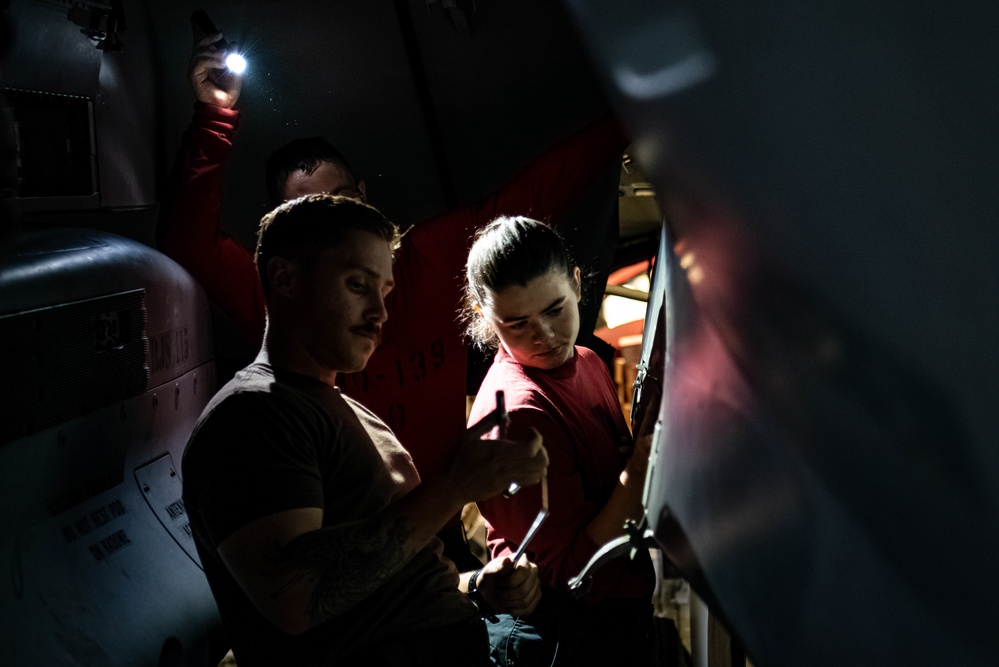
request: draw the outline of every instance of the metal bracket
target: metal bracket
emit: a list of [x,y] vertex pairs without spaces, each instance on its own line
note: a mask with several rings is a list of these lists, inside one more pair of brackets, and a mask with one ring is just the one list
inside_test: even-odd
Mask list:
[[589,590],[593,575],[598,570],[606,563],[626,555],[629,559],[633,559],[639,549],[657,546],[652,533],[648,526],[647,520],[644,516],[640,522],[631,520],[627,521],[624,528],[627,534],[604,544],[590,559],[578,575],[570,579],[568,583],[569,591],[576,597],[583,597]]
[[124,45],[118,37],[118,33],[128,31],[121,0],[45,0],[47,3],[67,7],[67,19],[81,28],[80,32],[96,43],[96,49],[110,53],[118,52],[123,49]]

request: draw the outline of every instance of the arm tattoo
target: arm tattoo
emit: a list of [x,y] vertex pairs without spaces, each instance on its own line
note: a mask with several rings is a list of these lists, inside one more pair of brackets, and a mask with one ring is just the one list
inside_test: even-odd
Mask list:
[[315,585],[309,608],[310,621],[315,624],[336,616],[351,608],[380,587],[416,553],[414,549],[405,545],[413,530],[409,520],[397,518],[387,522],[364,521],[324,528],[301,535],[284,546],[273,574],[291,577],[283,590],[305,580]]

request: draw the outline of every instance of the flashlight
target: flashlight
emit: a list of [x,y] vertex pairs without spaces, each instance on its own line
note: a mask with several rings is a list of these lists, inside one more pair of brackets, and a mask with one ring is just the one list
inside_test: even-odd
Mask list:
[[[204,10],[199,9],[192,13],[191,18],[192,24],[194,25],[206,35],[214,35],[220,32],[213,22]],[[226,57],[225,64],[227,68],[235,74],[242,74],[248,66],[244,56],[234,51]],[[220,50],[229,50],[231,46],[227,40],[223,37],[213,45]]]
[[232,52],[226,58],[225,63],[227,68],[235,74],[239,75],[243,73],[247,67],[247,63],[244,57],[238,53]]

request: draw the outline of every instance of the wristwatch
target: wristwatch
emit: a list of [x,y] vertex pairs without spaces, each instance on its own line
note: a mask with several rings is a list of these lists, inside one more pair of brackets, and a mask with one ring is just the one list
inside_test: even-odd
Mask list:
[[487,603],[478,587],[478,579],[483,570],[479,569],[472,572],[468,579],[467,590],[467,595],[477,606],[481,615],[487,618],[494,618],[495,614],[491,606]]

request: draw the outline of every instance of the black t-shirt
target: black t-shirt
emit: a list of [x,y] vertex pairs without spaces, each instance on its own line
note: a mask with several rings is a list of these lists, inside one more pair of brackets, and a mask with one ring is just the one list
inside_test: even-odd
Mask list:
[[420,480],[411,458],[385,424],[361,405],[323,382],[263,364],[251,364],[220,390],[203,412],[185,451],[182,469],[185,501],[198,551],[240,667],[259,665],[323,664],[346,652],[399,635],[468,622],[478,617],[474,605],[457,589],[458,575],[452,563],[441,556],[441,546],[436,537],[372,595],[346,612],[298,637],[286,635],[265,620],[244,594],[218,556],[217,546],[237,529],[275,512],[306,507],[322,507],[325,527],[367,518],[414,488]]

